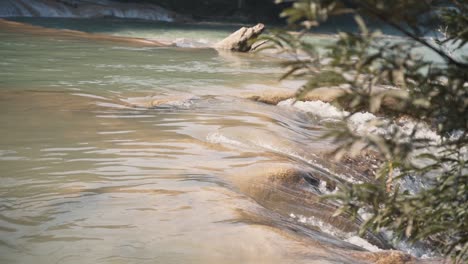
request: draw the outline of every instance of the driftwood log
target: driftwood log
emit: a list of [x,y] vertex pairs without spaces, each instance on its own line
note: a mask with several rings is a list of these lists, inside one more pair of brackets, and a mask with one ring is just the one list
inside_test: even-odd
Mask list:
[[259,36],[265,28],[264,24],[260,23],[253,27],[243,27],[232,34],[223,40],[214,45],[214,48],[217,49],[234,51],[243,52],[249,52],[252,48],[252,40]]
[[[141,38],[125,37],[100,34],[95,34],[72,30],[47,28],[28,24],[0,19],[0,28],[4,30],[17,32],[20,31],[36,35],[43,35],[45,36],[52,35],[56,37],[87,39],[97,41],[119,42],[139,46],[173,47],[177,46],[173,43],[165,42]],[[259,36],[263,31],[265,27],[263,24],[258,24],[253,27],[243,27],[211,47],[215,49],[242,52],[248,52],[252,50],[253,40]]]

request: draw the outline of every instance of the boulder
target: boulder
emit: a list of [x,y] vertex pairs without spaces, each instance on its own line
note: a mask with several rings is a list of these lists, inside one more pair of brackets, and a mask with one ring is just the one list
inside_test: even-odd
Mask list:
[[251,40],[252,40],[259,36],[263,32],[265,25],[260,23],[253,27],[243,27],[232,34],[223,40],[214,45],[214,48],[217,49],[234,51],[243,52],[249,52],[252,48],[252,44]]

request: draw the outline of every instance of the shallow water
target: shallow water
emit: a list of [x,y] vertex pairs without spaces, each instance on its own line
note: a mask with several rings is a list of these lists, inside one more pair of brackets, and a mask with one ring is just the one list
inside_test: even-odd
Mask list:
[[[346,241],[355,241],[355,224],[339,218],[332,219],[333,207],[316,200],[328,185],[347,178],[359,180],[360,175],[338,164],[330,164],[320,154],[332,147],[330,142],[318,140],[326,128],[315,116],[300,111],[263,104],[244,99],[245,94],[296,88],[298,84],[277,82],[282,71],[276,59],[266,56],[227,53],[205,48],[196,49],[139,47],[9,31],[0,28],[0,208],[0,263],[220,263],[358,263],[363,260],[356,255],[364,249]],[[193,38],[195,25],[171,27],[156,23],[136,21],[125,23],[126,28],[116,27],[113,34],[157,38],[164,28],[167,39]],[[87,27],[90,21],[67,19],[25,19],[35,24],[78,29]],[[227,32],[226,26],[199,26],[199,39],[214,41]],[[109,33],[109,25],[123,22],[115,20],[94,20],[92,32]],[[381,238],[369,236],[369,242],[383,243]]]

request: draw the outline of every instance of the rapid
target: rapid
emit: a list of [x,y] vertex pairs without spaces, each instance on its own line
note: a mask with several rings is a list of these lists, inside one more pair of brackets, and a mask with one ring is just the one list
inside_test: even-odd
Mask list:
[[[343,217],[332,217],[334,206],[319,199],[324,194],[331,193],[340,181],[363,181],[367,176],[358,165],[332,162],[325,154],[334,148],[333,142],[320,138],[334,122],[335,110],[325,103],[308,104],[305,108],[290,107],[287,101],[272,105],[249,100],[252,95],[292,92],[300,86],[301,82],[279,81],[282,71],[278,58],[260,54],[237,54],[207,48],[238,28],[232,25],[184,24],[136,20],[127,22],[117,18],[95,19],[51,18],[13,18],[22,23],[130,38],[135,37],[176,43],[174,48],[96,39],[92,40],[50,33],[39,28],[26,32],[14,26],[0,26],[0,224],[0,263],[338,263],[373,263],[372,253],[393,247],[385,235],[368,233],[363,239],[357,236],[358,223]],[[417,256],[425,253],[412,249]]]

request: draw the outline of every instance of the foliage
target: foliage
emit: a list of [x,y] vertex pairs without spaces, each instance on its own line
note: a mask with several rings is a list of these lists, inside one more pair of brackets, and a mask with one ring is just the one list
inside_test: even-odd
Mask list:
[[[393,232],[397,238],[412,242],[421,241],[427,242],[457,262],[467,261],[468,257],[468,136],[468,58],[465,53],[468,40],[468,0],[440,1],[404,0],[387,1],[382,0],[296,0],[281,14],[297,30],[293,33],[277,32],[267,38],[275,49],[288,54],[291,59],[285,63],[287,71],[284,77],[306,78],[310,82],[298,91],[298,97],[322,84],[321,74],[333,72],[343,78],[333,77],[334,80],[345,80],[350,89],[337,102],[347,102],[342,107],[349,111],[351,116],[360,111],[386,114],[372,125],[383,129],[386,133],[359,133],[346,125],[328,135],[341,145],[334,153],[339,157],[348,152],[357,153],[370,149],[379,151],[385,159],[384,164],[374,178],[365,183],[344,185],[331,197],[341,205],[336,214],[348,212],[359,218],[359,213],[364,212],[369,216],[361,227],[363,231],[370,229],[375,231],[388,230]],[[336,43],[326,47],[318,47],[308,42],[309,32],[322,23],[338,16],[352,16],[358,28],[357,32],[339,32]],[[396,29],[405,37],[397,38],[384,37],[378,29],[369,29],[366,25],[371,23]],[[429,128],[437,133],[441,138],[427,138],[423,132]],[[421,49],[438,57],[434,60],[425,59],[421,54]],[[401,125],[401,117],[410,117],[414,126]],[[418,187],[408,188],[408,182],[417,182]],[[379,89],[384,84],[398,89]],[[389,101],[393,104],[384,104]]]
[[277,15],[281,9],[279,6],[275,5],[273,0],[200,0],[116,0],[123,2],[152,3],[188,16],[198,20],[203,19],[216,19],[226,21],[226,19],[236,21],[250,21],[255,22],[268,20],[273,22],[279,20]]

